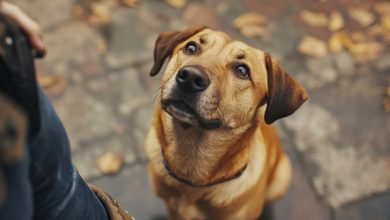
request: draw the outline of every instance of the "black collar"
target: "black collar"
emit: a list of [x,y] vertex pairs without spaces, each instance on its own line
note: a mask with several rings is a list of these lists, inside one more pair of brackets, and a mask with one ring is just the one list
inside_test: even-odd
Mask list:
[[174,178],[180,182],[188,185],[194,187],[207,187],[215,185],[232,180],[240,177],[243,173],[247,167],[247,164],[235,174],[233,176],[226,178],[220,178],[213,182],[205,184],[197,184],[193,182],[192,181],[178,176],[172,169],[168,162],[164,157],[163,159],[163,163],[166,170],[167,170],[169,175]]

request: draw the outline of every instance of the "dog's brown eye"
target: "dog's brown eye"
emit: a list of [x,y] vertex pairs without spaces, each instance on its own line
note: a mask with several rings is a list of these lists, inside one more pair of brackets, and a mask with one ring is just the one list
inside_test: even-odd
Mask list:
[[234,70],[237,75],[242,78],[248,78],[250,73],[249,67],[247,65],[243,64],[239,64],[234,67]]
[[197,43],[196,43],[192,41],[188,43],[187,44],[184,49],[184,53],[188,55],[192,55],[196,53],[196,51],[197,53],[199,49]]

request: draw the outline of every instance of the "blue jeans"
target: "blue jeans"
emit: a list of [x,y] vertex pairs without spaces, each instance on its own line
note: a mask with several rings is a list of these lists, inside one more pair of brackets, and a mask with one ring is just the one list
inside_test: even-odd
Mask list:
[[41,129],[37,135],[26,143],[26,154],[23,160],[19,163],[11,166],[3,167],[7,188],[7,196],[5,202],[0,207],[0,220],[23,220],[32,219],[43,220],[48,219],[63,220],[67,219],[74,220],[108,220],[109,218],[105,207],[90,189],[72,164],[71,159],[70,145],[64,128],[48,99],[41,88],[39,88],[40,107],[41,117]]

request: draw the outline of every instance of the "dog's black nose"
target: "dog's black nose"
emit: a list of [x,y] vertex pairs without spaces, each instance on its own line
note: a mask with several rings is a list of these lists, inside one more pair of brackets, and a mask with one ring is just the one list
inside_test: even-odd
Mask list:
[[185,91],[194,93],[195,92],[203,91],[208,88],[209,84],[210,86],[210,81],[206,73],[201,70],[201,69],[194,66],[189,66],[181,69],[179,71],[176,77],[176,80],[180,88]]

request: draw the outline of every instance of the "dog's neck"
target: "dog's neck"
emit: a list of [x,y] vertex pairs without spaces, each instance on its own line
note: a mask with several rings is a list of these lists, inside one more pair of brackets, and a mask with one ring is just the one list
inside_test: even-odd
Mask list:
[[[224,129],[224,128],[209,130],[205,130],[195,126],[184,129],[181,123],[169,116],[163,118],[162,114],[167,114],[163,110],[159,117],[159,127],[165,134],[159,135],[159,139],[165,158],[169,163],[172,169],[176,174],[193,182],[199,184],[207,184],[216,180],[226,178],[233,175],[245,166],[249,159],[251,149],[247,146],[256,129],[256,125],[249,125],[234,129]],[[168,136],[166,134],[174,134]]]

